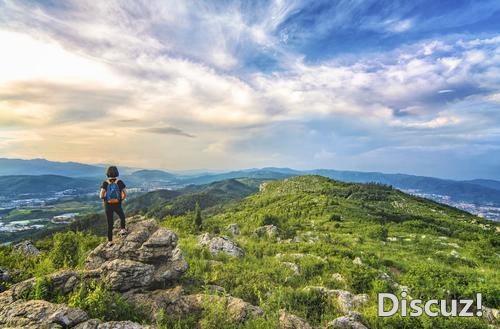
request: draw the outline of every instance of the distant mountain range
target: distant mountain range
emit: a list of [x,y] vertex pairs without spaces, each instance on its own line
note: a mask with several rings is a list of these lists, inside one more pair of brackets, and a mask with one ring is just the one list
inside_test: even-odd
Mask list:
[[42,159],[25,160],[0,158],[0,175],[54,175],[74,177],[90,177],[104,174],[104,167],[90,165],[72,162],[55,162]]
[[[300,175],[315,174],[341,181],[360,183],[374,182],[389,185],[402,190],[427,196],[437,195],[446,197],[455,202],[464,202],[487,206],[500,206],[500,181],[480,179],[460,181],[402,174],[389,174],[374,172],[342,171],[327,169],[321,169],[301,171],[288,168],[267,167],[267,168],[241,170],[222,173],[211,173],[183,175],[175,174],[160,170],[138,170],[134,171],[130,168],[123,168],[121,177],[129,187],[171,188],[176,189],[191,185],[201,185],[230,179],[243,178],[258,180],[276,180]],[[34,188],[43,190],[75,186],[87,189],[93,184],[99,184],[100,180],[104,179],[104,167],[70,162],[54,162],[41,159],[28,160],[6,159],[0,159],[0,190],[11,193],[28,193]],[[19,175],[58,175],[56,176],[42,176],[36,180],[32,177],[23,178]],[[61,179],[59,176],[68,176],[75,180]],[[1,176],[17,175],[12,177],[1,177]]]

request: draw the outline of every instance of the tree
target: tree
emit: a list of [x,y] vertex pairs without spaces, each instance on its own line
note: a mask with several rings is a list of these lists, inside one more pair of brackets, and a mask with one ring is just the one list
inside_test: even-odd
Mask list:
[[197,200],[195,207],[195,215],[194,219],[195,229],[198,231],[200,231],[202,226],[202,222],[201,209],[198,201]]

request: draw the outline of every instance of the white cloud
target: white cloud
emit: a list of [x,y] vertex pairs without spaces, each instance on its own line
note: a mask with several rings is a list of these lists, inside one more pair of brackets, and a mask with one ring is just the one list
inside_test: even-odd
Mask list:
[[404,19],[406,20],[395,21],[391,21],[387,23],[387,27],[391,32],[402,33],[407,31],[411,29],[413,25],[413,24],[412,20],[408,19]]
[[[34,145],[41,150],[52,137],[46,151],[59,156],[65,151],[55,147],[61,135],[70,144],[77,145],[82,157],[91,158],[93,144],[102,141],[95,152],[104,154],[109,144],[101,126],[117,125],[111,132],[119,137],[119,149],[126,154],[140,154],[139,158],[178,168],[214,165],[222,166],[233,157],[230,152],[241,152],[238,163],[264,163],[266,156],[285,159],[294,152],[293,146],[283,151],[279,142],[259,155],[255,152],[244,155],[252,140],[263,135],[266,143],[272,144],[276,124],[295,129],[297,123],[321,122],[326,124],[315,130],[318,136],[328,136],[342,125],[343,134],[355,129],[366,134],[362,147],[351,147],[357,151],[375,147],[371,140],[392,145],[404,137],[418,143],[422,133],[454,128],[455,134],[470,128],[470,118],[489,127],[497,125],[500,119],[487,119],[480,106],[473,117],[466,109],[465,98],[478,92],[488,94],[482,102],[498,104],[498,95],[489,93],[500,88],[500,38],[493,38],[456,41],[457,37],[440,40],[433,39],[406,45],[391,51],[366,54],[350,54],[333,59],[312,61],[288,44],[301,37],[300,32],[284,29],[282,24],[307,3],[301,2],[275,1],[245,17],[237,4],[229,4],[222,10],[218,3],[153,1],[140,5],[134,2],[97,2],[67,1],[68,10],[51,11],[40,9],[33,11],[28,3],[8,2],[3,15],[11,14],[18,21],[0,20],[0,41],[2,48],[0,55],[0,126],[35,127],[44,138]],[[392,33],[403,33],[417,27],[416,19],[363,21],[364,27],[374,29],[379,23]],[[259,71],[245,67],[245,59],[256,55],[269,54],[279,65]],[[318,152],[310,154],[315,160],[327,160],[337,156],[320,137],[309,137]],[[44,83],[48,97],[40,97],[44,92],[26,90],[23,97],[22,88]],[[326,21],[313,29],[315,33],[327,33],[333,22]],[[159,129],[165,134],[146,134],[147,128]],[[298,128],[294,141],[301,141],[303,132]],[[196,158],[203,153],[206,164],[200,165]],[[335,22],[345,22],[350,16],[335,17]],[[166,152],[157,154],[158,139]],[[353,5],[343,1],[349,13],[355,9]],[[473,135],[481,129],[476,127],[469,133]],[[243,146],[239,151],[235,151],[235,144]],[[68,151],[66,160],[75,154]]]
[[105,65],[93,59],[75,54],[65,49],[55,42],[46,42],[21,33],[4,31],[0,30],[0,43],[2,46],[2,51],[0,51],[0,84],[3,84],[15,81],[36,80],[55,81],[67,81],[85,83],[100,83],[110,85],[116,85],[120,79]]

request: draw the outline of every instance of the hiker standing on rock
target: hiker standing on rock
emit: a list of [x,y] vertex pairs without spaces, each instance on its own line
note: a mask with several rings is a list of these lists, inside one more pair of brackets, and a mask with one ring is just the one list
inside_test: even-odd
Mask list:
[[113,236],[113,226],[114,222],[113,218],[114,212],[120,217],[120,235],[126,235],[125,222],[125,215],[122,206],[122,202],[127,198],[126,185],[122,180],[118,179],[119,173],[116,166],[110,166],[106,172],[107,179],[101,184],[100,197],[104,203],[104,207],[107,219],[108,229],[107,233],[108,237],[108,242],[107,246],[112,246],[113,244],[112,240]]

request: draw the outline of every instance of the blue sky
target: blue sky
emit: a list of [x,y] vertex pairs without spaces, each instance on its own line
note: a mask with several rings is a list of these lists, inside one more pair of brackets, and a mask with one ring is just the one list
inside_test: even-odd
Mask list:
[[500,177],[500,1],[138,1],[0,1],[0,153],[5,157],[28,158],[42,157],[52,160],[104,163],[163,169],[230,169],[271,166],[283,166],[301,169],[322,168],[409,173],[459,179]]

